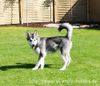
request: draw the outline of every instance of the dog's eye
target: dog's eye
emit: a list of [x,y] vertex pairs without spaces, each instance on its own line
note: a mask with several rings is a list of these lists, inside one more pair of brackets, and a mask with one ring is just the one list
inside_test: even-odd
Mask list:
[[32,42],[31,38],[29,41]]

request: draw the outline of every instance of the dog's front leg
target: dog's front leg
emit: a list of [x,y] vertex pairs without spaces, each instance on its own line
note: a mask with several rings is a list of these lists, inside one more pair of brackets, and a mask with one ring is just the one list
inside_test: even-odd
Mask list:
[[41,56],[39,60],[33,69],[31,70],[37,70],[40,66],[42,62],[43,59],[42,58]]
[[45,60],[46,53],[42,53],[42,51],[39,56],[39,59],[36,65],[32,70],[36,70],[40,67],[42,70],[44,67],[44,58]]

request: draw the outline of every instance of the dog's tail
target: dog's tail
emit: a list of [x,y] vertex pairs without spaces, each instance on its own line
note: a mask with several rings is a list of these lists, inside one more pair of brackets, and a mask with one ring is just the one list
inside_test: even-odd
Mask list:
[[66,37],[70,40],[72,39],[72,35],[73,29],[72,25],[68,23],[63,23],[62,25],[61,23],[58,29],[60,32],[62,29],[66,29],[67,31]]

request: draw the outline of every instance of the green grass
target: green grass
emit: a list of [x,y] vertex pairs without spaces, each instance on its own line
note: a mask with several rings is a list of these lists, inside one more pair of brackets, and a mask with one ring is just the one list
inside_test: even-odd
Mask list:
[[13,27],[0,27],[0,86],[100,86],[100,30],[90,29],[92,30],[86,29],[75,29],[73,35],[73,47],[71,51],[72,62],[71,63],[69,67],[64,71],[57,70],[63,65],[63,62],[60,57],[59,51],[55,53],[48,54],[46,60],[46,67],[43,69],[45,70],[39,70],[33,71],[32,68],[36,62],[37,60],[38,55],[30,48],[26,40],[26,32],[27,30],[31,32],[35,30],[37,30],[42,38],[42,36],[54,36],[65,35],[66,33],[67,32],[63,31],[60,33],[54,28],[35,28],[21,27],[17,27],[11,26]]

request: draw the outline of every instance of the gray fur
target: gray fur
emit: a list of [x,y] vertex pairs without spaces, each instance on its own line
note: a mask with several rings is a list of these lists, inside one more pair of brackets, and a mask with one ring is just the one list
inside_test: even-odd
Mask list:
[[64,60],[64,64],[62,68],[61,69],[61,70],[65,70],[68,65],[69,65],[71,61],[70,52],[72,45],[72,40],[71,42],[73,29],[71,24],[67,23],[64,23],[60,25],[58,29],[60,32],[62,29],[66,29],[68,33],[67,35],[66,33],[66,36],[49,37],[45,38],[47,37],[41,38],[39,37],[37,32],[35,32],[31,34],[32,33],[27,33],[27,39],[30,45],[39,55],[39,59],[36,65],[33,69],[34,70],[38,69],[40,67],[42,70],[44,67],[44,62],[45,56],[46,56],[48,52],[53,52],[59,49],[61,53],[62,59]]

